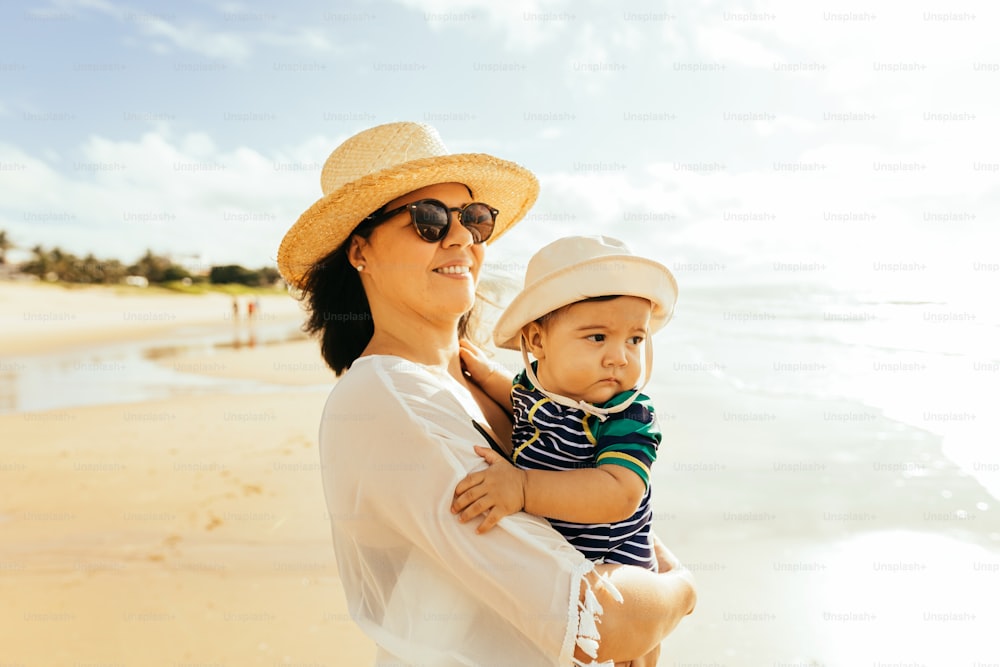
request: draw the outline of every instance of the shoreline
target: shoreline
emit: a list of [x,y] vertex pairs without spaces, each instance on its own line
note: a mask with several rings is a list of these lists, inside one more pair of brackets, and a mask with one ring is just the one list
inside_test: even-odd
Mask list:
[[[94,286],[64,287],[60,286],[0,281],[0,356],[5,357],[53,353],[101,344],[128,342],[154,339],[188,327],[234,325],[232,296],[218,292],[199,294],[174,293],[166,290],[144,291],[133,289],[121,294],[114,287]],[[301,320],[305,318],[299,303],[286,294],[258,295],[261,307],[255,318],[260,325],[281,320]],[[239,296],[241,323],[246,323],[246,296]]]

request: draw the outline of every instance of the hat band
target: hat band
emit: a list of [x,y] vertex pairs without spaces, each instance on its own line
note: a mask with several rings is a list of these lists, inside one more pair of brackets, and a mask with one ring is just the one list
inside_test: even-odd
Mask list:
[[537,390],[546,397],[556,403],[564,406],[581,410],[587,414],[595,416],[602,422],[606,421],[609,415],[624,411],[636,400],[651,378],[653,352],[650,335],[645,338],[644,381],[623,403],[607,408],[601,408],[585,401],[572,399],[568,397],[545,390],[538,380],[532,368],[528,355],[523,334],[521,334],[519,344],[527,376]]

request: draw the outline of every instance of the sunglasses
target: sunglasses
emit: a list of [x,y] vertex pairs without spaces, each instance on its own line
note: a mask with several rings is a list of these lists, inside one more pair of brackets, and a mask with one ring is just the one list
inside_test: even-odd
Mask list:
[[483,203],[473,202],[460,207],[448,207],[443,202],[433,199],[422,199],[385,212],[376,212],[365,218],[365,223],[372,226],[406,210],[410,213],[411,222],[419,236],[427,242],[436,243],[446,236],[450,227],[452,210],[458,212],[458,220],[471,234],[474,243],[478,244],[487,241],[494,231],[496,217],[499,211]]

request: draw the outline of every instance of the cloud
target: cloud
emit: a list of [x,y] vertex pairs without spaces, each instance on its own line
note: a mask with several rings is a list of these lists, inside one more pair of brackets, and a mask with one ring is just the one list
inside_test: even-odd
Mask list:
[[[984,248],[1000,239],[989,224],[999,202],[991,172],[975,172],[971,155],[931,138],[928,146],[914,145],[896,150],[861,142],[845,143],[829,130],[825,141],[787,159],[776,157],[741,170],[719,164],[651,163],[644,167],[649,178],[640,179],[632,172],[588,173],[553,172],[539,174],[543,192],[526,221],[507,234],[493,252],[510,263],[528,248],[535,249],[565,234],[605,234],[623,239],[640,252],[680,269],[686,283],[725,282],[730,284],[830,282],[849,289],[880,290],[932,298],[983,282],[982,272],[973,273],[971,261],[986,263]],[[924,266],[916,271],[872,271],[875,264]]]
[[183,256],[197,255],[212,263],[239,263],[255,267],[273,263],[279,239],[299,214],[321,195],[317,177],[331,146],[340,141],[316,135],[296,145],[267,155],[245,146],[222,151],[206,133],[192,133],[176,137],[162,132],[149,132],[129,141],[93,136],[72,151],[48,158],[33,156],[12,145],[0,146],[9,193],[0,204],[0,226],[21,247],[56,246],[81,255],[91,251],[99,257],[133,261],[146,249]]
[[773,63],[781,60],[780,56],[773,50],[763,45],[760,40],[752,38],[739,30],[717,24],[696,29],[695,42],[697,51],[709,60],[733,64],[737,64],[741,67],[752,67],[771,68]]
[[491,0],[395,0],[401,6],[420,11],[430,27],[435,30],[454,28],[464,29],[471,22],[485,27],[483,38],[488,38],[487,32],[498,32],[503,35],[505,49],[517,52],[535,49],[544,44],[560,40],[566,35],[577,29],[577,22],[581,17],[568,0],[506,0],[502,3]]
[[154,53],[166,55],[175,52],[186,52],[235,64],[246,63],[260,47],[276,47],[287,52],[309,54],[326,53],[335,49],[326,34],[310,26],[283,30],[263,27],[278,23],[278,14],[245,8],[241,5],[232,3],[223,6],[214,22],[223,21],[234,27],[223,29],[207,20],[182,19],[170,10],[150,11],[103,0],[53,0],[57,11],[85,10],[105,15],[134,30],[141,38],[138,42]]

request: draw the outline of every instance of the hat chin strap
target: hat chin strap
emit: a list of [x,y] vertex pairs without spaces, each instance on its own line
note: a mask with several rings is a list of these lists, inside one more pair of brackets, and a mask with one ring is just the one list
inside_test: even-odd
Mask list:
[[651,336],[647,336],[645,341],[644,378],[642,383],[626,400],[619,404],[608,408],[601,408],[585,401],[572,399],[568,397],[545,390],[538,380],[532,368],[527,352],[524,335],[521,334],[519,344],[527,376],[537,390],[546,397],[554,402],[564,406],[581,410],[598,418],[602,422],[606,420],[609,415],[621,412],[628,408],[640,394],[650,380],[651,375],[653,351],[651,341]]

